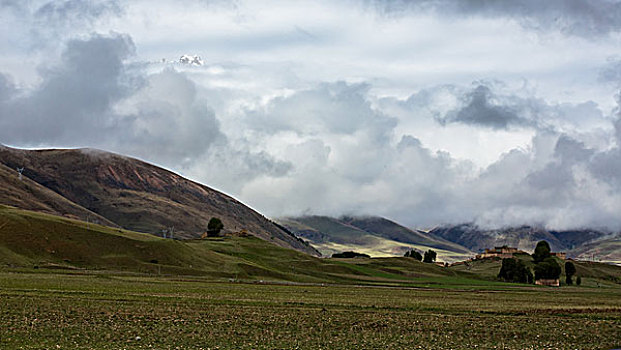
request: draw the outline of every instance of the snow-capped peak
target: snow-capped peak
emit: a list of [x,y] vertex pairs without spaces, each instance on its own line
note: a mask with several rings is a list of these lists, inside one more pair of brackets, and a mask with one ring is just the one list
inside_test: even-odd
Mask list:
[[198,66],[202,66],[204,62],[203,61],[200,56],[196,55],[182,55],[179,60],[180,63],[185,64]]

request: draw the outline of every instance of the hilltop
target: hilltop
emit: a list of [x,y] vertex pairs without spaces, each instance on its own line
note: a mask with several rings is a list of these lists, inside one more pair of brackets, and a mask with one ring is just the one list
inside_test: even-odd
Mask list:
[[[291,248],[313,255],[320,255],[317,251],[276,224],[232,197],[159,167],[136,159],[98,150],[79,149],[22,150],[2,146],[0,153],[0,203],[26,209],[101,223],[105,225],[158,235],[172,227],[176,238],[198,238],[205,231],[208,220],[212,217],[220,218],[228,232],[245,230],[260,238],[274,243],[282,247]],[[22,181],[18,176],[17,168],[24,168]]]

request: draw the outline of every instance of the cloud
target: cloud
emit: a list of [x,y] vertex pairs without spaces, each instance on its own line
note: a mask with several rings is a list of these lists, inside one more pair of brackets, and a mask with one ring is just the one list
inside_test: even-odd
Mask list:
[[121,78],[124,70],[123,60],[133,53],[134,49],[131,39],[121,35],[106,37],[97,35],[87,41],[75,40],[69,42],[62,56],[62,65],[42,70],[42,83],[33,91],[25,92],[18,97],[6,102],[3,108],[3,115],[0,121],[0,137],[7,143],[19,142],[33,145],[47,143],[75,143],[84,142],[113,126],[109,125],[110,118],[107,114],[113,104],[128,93],[133,87],[125,85]]
[[[67,43],[59,64],[41,69],[41,83],[32,90],[17,90],[5,75],[0,75],[0,141],[7,144],[35,147],[52,145],[58,147],[97,147],[146,159],[168,167],[205,174],[195,168],[206,167],[210,173],[215,168],[227,167],[232,171],[243,171],[243,176],[222,176],[239,180],[250,179],[258,174],[284,174],[288,169],[288,164],[279,161],[264,152],[253,152],[249,148],[232,145],[222,132],[214,111],[200,98],[196,84],[183,73],[170,68],[147,74],[141,65],[127,64],[127,59],[135,53],[133,41],[127,35],[113,34],[108,36],[94,35],[84,40],[73,39]],[[209,165],[196,165],[199,160]]]
[[494,0],[490,1],[470,0],[378,0],[372,2],[375,8],[384,13],[392,14],[407,11],[433,11],[440,15],[472,15],[486,17],[496,17],[507,18],[516,20],[526,27],[536,29],[556,29],[566,34],[587,37],[593,37],[621,31],[621,2],[605,0],[586,1],[576,0],[550,0],[546,1],[530,0],[516,0],[512,1]]
[[527,124],[525,120],[520,118],[512,108],[507,106],[493,104],[493,96],[490,88],[484,85],[479,85],[465,96],[466,104],[463,108],[448,114],[445,118],[440,120],[442,122],[459,122],[469,124],[473,124],[498,129],[506,129],[511,125],[522,125]]
[[4,74],[0,74],[0,103],[1,103],[11,98],[15,94],[16,90],[16,89],[10,78]]
[[60,25],[75,25],[76,21],[80,21],[80,23],[86,23],[91,22],[103,17],[110,16],[119,16],[122,12],[122,8],[118,1],[114,0],[83,1],[77,0],[66,0],[64,1],[53,1],[43,4],[34,12],[34,16],[45,23],[57,26]]
[[290,96],[274,98],[263,110],[248,112],[248,121],[256,128],[268,129],[272,131],[293,130],[301,134],[315,134],[322,133],[351,134],[363,128],[372,128],[379,131],[375,137],[381,137],[382,130],[389,129],[394,126],[395,121],[370,107],[370,103],[366,98],[369,88],[368,84],[348,84],[344,82],[324,83],[315,88],[299,91]]
[[604,67],[602,67],[599,73],[599,80],[603,82],[612,83],[616,84],[621,87],[621,59],[610,58],[607,63]]
[[[574,104],[551,104],[537,98],[495,93],[492,86],[475,85],[472,90],[456,87],[438,88],[421,91],[404,100],[386,99],[371,104],[369,90],[360,88],[355,84],[338,83],[331,85],[321,84],[316,88],[273,99],[263,108],[248,112],[249,117],[267,120],[273,115],[275,124],[264,129],[249,122],[251,128],[259,132],[260,143],[280,141],[280,157],[292,165],[287,174],[276,176],[260,176],[244,184],[239,196],[271,215],[321,214],[328,215],[355,214],[385,215],[411,226],[430,226],[442,223],[474,222],[488,228],[528,224],[564,229],[590,226],[594,227],[620,229],[621,225],[615,214],[621,207],[618,170],[618,147],[606,142],[589,145],[580,139],[590,140],[590,131],[575,132],[581,121],[574,114],[586,114],[595,119],[607,120],[593,102]],[[475,122],[467,119],[435,126],[436,134],[444,129],[459,128],[463,123],[490,136],[515,125],[529,128],[535,134],[527,145],[510,149],[497,160],[481,168],[469,161],[454,158],[451,153],[431,149],[412,133],[403,133],[403,124],[410,118],[426,128],[434,128],[433,124],[426,124],[425,120],[433,121],[447,96],[451,96],[458,101],[465,96],[464,107],[449,110],[446,115],[452,118],[460,115],[459,111],[471,109],[473,118],[482,112],[494,114],[494,118],[484,118]],[[356,98],[342,98],[345,108],[335,108],[333,89],[355,92]],[[606,135],[611,136],[616,131],[608,121]],[[373,130],[381,130],[381,138],[370,137]],[[466,141],[472,135],[457,135]],[[307,96],[312,96],[312,103],[305,103]],[[361,117],[353,119],[346,111]],[[312,112],[318,112],[318,116],[308,116]],[[594,129],[595,136],[602,130]]]
[[[23,146],[81,146],[96,147],[136,156],[176,170],[235,195],[269,215],[326,214],[330,215],[357,214],[384,215],[412,226],[429,226],[442,223],[476,222],[488,227],[512,224],[541,224],[560,229],[588,225],[621,227],[615,215],[621,207],[619,202],[621,158],[618,123],[603,130],[614,142],[591,143],[588,130],[578,133],[581,119],[575,115],[590,115],[591,120],[607,120],[594,102],[555,105],[534,97],[513,95],[500,85],[476,83],[471,87],[448,85],[423,89],[405,99],[390,97],[376,98],[369,83],[326,82],[251,103],[234,88],[204,89],[186,73],[171,68],[127,62],[136,50],[131,37],[113,33],[68,41],[58,63],[41,68],[41,82],[32,89],[17,88],[5,74],[0,80],[0,141]],[[427,143],[445,130],[453,132],[454,144],[471,142],[472,134],[484,138],[501,133],[510,136],[525,128],[536,135],[524,146],[512,146],[500,158],[482,167]],[[234,109],[229,100],[241,97],[245,103]]]

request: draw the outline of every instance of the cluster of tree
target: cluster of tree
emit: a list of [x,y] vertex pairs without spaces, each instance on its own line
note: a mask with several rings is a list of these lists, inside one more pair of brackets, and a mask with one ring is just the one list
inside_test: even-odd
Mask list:
[[436,261],[436,256],[437,256],[436,252],[430,249],[431,250],[426,251],[424,254],[423,262],[426,263],[432,263]]
[[404,257],[410,257],[415,259],[419,261],[423,261],[423,257],[420,252],[417,251],[413,249],[409,251],[407,251],[404,255]]
[[345,252],[332,254],[332,258],[370,258],[370,256],[366,254],[351,251],[347,251]]
[[507,282],[524,283],[533,284],[533,274],[523,261],[513,258],[506,258],[502,260],[502,265],[498,277],[502,279]]

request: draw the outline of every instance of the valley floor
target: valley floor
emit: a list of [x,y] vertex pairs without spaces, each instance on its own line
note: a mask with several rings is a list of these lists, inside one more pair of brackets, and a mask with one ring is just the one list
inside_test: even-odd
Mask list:
[[314,285],[290,285],[217,282],[199,278],[97,273],[63,273],[35,270],[0,271],[0,349],[293,349],[417,349],[599,349],[621,348],[621,288],[566,287],[558,289],[521,286],[488,286],[482,289],[474,286],[393,287]]

